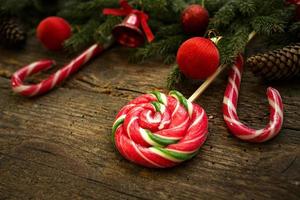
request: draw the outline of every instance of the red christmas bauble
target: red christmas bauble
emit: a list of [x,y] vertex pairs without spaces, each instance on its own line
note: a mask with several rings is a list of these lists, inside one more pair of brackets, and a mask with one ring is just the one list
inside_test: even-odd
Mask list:
[[207,10],[203,7],[199,5],[195,4],[193,4],[189,6],[183,11],[181,18],[181,21],[183,29],[186,34],[197,35],[199,35],[204,34],[207,28],[209,21],[209,14]]
[[55,51],[62,49],[63,45],[63,42],[71,36],[71,27],[67,21],[62,18],[53,16],[52,17],[48,17],[40,22],[40,23],[37,28],[37,37],[47,49]]
[[177,55],[177,62],[182,73],[186,76],[193,79],[198,79],[203,80],[207,78],[215,72],[219,65],[220,56],[217,48],[213,42],[209,39],[201,37],[194,37],[189,39],[182,44],[178,50]]

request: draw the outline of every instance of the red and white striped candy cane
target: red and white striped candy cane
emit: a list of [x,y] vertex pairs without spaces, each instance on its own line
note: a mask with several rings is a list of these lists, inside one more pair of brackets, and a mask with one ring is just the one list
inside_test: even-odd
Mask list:
[[90,47],[80,55],[55,73],[46,79],[37,84],[23,84],[24,79],[28,76],[36,73],[40,71],[48,69],[54,65],[55,65],[55,61],[51,60],[43,60],[35,62],[24,67],[14,73],[11,78],[11,84],[13,91],[19,94],[30,97],[43,94],[54,88],[55,86],[59,84],[67,78],[73,73],[75,72],[87,62],[105,49],[110,46],[111,42],[110,40],[106,45],[95,44]]
[[199,105],[189,102],[183,95],[176,91],[172,91],[167,95],[156,91],[150,94],[146,94],[138,97],[122,108],[117,115],[112,128],[113,138],[117,149],[125,158],[137,164],[148,167],[157,168],[165,168],[174,166],[195,156],[207,137],[208,131],[208,121],[205,111]]
[[237,107],[239,91],[244,61],[242,56],[239,56],[234,64],[231,69],[229,77],[229,82],[226,89],[223,102],[223,116],[226,123],[231,133],[237,137],[243,140],[251,142],[256,142],[258,143],[267,141],[276,136],[280,131],[282,126],[283,120],[283,106],[281,97],[279,93],[276,89],[269,87],[267,90],[267,95],[269,103],[270,115],[270,120],[266,127],[262,129],[258,130],[252,129],[248,127],[239,121],[237,114]]

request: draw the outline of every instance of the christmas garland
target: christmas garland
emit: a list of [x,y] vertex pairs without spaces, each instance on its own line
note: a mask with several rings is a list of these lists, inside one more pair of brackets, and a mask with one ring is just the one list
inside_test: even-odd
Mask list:
[[[300,23],[294,18],[297,1],[287,0],[275,0],[271,1],[251,0],[207,0],[202,2],[208,11],[210,17],[208,30],[216,30],[223,38],[218,44],[218,48],[220,52],[221,64],[232,63],[237,53],[244,49],[247,43],[249,33],[255,31],[259,36],[268,36],[268,42],[279,46],[283,46],[299,40]],[[51,2],[51,7],[47,1],[37,0],[25,0],[21,2],[14,0],[10,1],[0,0],[0,12],[1,16],[11,16],[23,19],[29,28],[35,28],[40,20],[49,15],[57,15],[63,17],[69,21],[73,28],[73,36],[65,42],[65,48],[71,52],[79,52],[90,45],[96,42],[101,44],[106,42],[113,28],[123,20],[118,16],[106,16],[102,14],[102,10],[106,8],[119,8],[119,0],[93,0],[89,1],[79,0],[75,0],[57,1]],[[130,62],[143,62],[148,59],[154,57],[162,57],[165,63],[174,63],[177,51],[182,42],[193,36],[203,35],[203,31],[196,32],[191,29],[193,22],[186,23],[184,19],[194,15],[194,10],[186,11],[185,9],[191,4],[199,3],[198,1],[190,0],[130,0],[129,4],[135,8],[143,11],[149,15],[148,23],[155,36],[155,40],[131,51]],[[185,78],[175,66],[168,79],[168,86],[173,87],[176,83]],[[30,15],[28,15],[28,9],[32,10]],[[5,21],[5,17],[1,17],[1,21]],[[10,31],[4,30],[5,34]],[[203,14],[198,17],[203,17]]]

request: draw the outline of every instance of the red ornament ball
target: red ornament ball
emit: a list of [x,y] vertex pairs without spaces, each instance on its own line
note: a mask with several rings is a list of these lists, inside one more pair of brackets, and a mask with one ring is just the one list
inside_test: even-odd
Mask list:
[[41,21],[37,28],[37,37],[46,48],[50,50],[56,51],[62,49],[63,45],[63,42],[71,36],[71,27],[67,21],[62,18],[53,16],[52,17],[48,17]]
[[209,21],[209,14],[207,10],[203,7],[199,5],[195,4],[193,4],[189,6],[183,11],[181,18],[181,21],[183,29],[186,34],[197,35],[199,35],[204,34],[207,28]]
[[182,44],[178,50],[177,55],[177,63],[182,73],[187,77],[193,79],[198,79],[203,80],[207,78],[215,72],[219,65],[220,57],[219,52],[217,48],[213,42],[209,39],[201,37],[194,37],[189,39]]

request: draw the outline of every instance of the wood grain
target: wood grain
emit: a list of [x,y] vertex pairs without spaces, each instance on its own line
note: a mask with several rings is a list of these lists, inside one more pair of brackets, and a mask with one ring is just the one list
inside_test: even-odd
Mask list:
[[[52,57],[61,65],[70,60],[67,55],[48,53],[34,39],[30,39],[26,49],[18,51],[0,49],[0,199],[256,199],[299,199],[300,195],[300,84],[299,80],[273,84],[282,94],[285,110],[285,119],[282,132],[278,137],[264,144],[251,144],[240,141],[229,134],[222,119],[221,106],[223,94],[227,82],[225,73],[196,102],[203,106],[210,117],[209,124],[209,137],[199,154],[192,160],[172,169],[162,170],[149,169],[137,166],[123,159],[114,148],[111,139],[111,125],[118,110],[130,100],[144,92],[156,89],[165,91],[165,83],[170,67],[162,64],[158,61],[153,61],[140,65],[127,63],[128,51],[124,48],[114,48],[104,53],[70,78],[62,85],[46,95],[40,97],[29,99],[13,94],[10,88],[9,78],[14,71],[24,65],[41,58]],[[249,125],[259,129],[268,122],[268,108],[265,94],[267,85],[246,70],[242,82],[242,88],[238,112],[241,119]],[[191,95],[200,83],[190,82],[183,85],[178,89],[187,96]],[[38,81],[55,71],[54,69],[32,77],[29,81]]]

